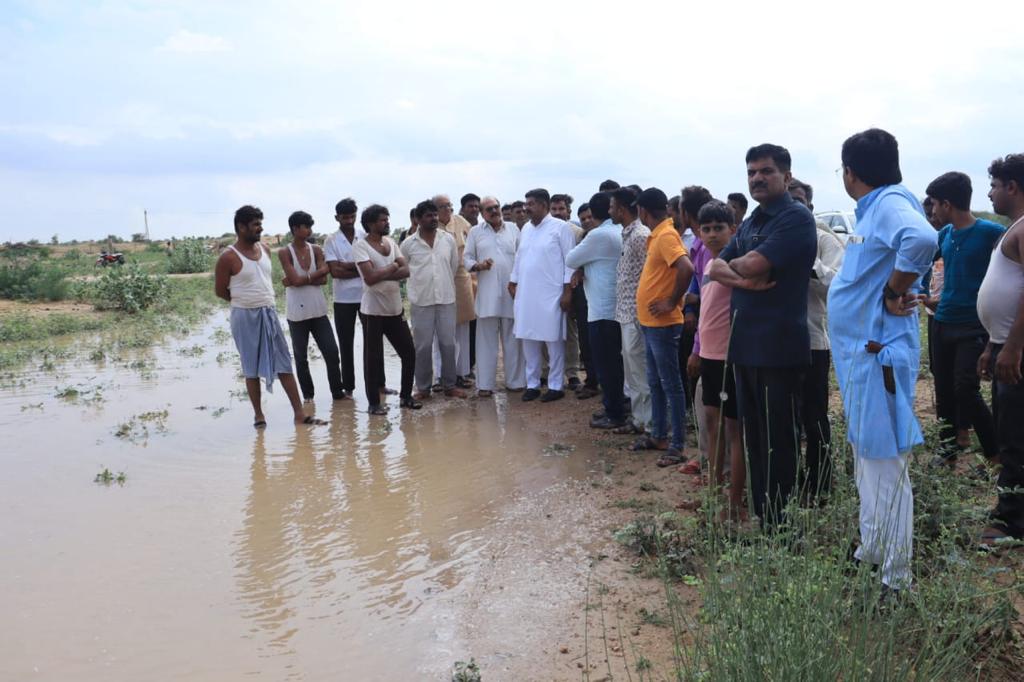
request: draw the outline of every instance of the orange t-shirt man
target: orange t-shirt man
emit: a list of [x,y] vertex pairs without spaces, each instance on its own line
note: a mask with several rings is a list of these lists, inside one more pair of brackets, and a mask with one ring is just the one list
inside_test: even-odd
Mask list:
[[683,314],[680,306],[676,306],[671,311],[659,316],[652,315],[649,311],[650,303],[671,297],[675,289],[677,273],[673,266],[680,257],[687,256],[688,252],[679,234],[675,229],[671,217],[667,217],[655,228],[648,239],[648,252],[636,291],[637,317],[640,324],[647,327],[664,327],[683,323]]

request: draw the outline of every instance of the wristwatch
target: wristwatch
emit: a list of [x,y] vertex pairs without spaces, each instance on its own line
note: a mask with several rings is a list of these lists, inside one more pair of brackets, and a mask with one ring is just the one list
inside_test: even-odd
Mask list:
[[886,283],[883,289],[883,294],[884,298],[888,300],[893,300],[898,299],[903,295],[896,292]]

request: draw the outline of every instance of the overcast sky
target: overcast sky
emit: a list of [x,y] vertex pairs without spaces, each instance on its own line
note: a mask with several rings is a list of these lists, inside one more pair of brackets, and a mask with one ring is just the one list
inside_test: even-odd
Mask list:
[[536,185],[585,200],[605,177],[676,193],[683,184],[704,184],[717,196],[747,190],[743,157],[748,146],[768,140],[790,148],[796,176],[814,185],[816,209],[852,209],[838,176],[840,144],[851,133],[873,126],[885,127],[899,138],[906,185],[920,195],[929,180],[948,169],[968,172],[975,182],[974,208],[988,210],[986,166],[996,155],[1024,151],[1024,2],[931,2],[919,10],[901,2],[597,2],[403,2],[142,0],[4,0],[0,6],[0,240],[91,238],[142,231],[142,210],[147,209],[152,237],[230,232],[233,210],[247,202],[263,207],[269,232],[285,231],[287,214],[300,208],[315,216],[318,232],[333,229],[333,205],[344,196],[388,205],[398,227],[412,204],[436,192],[494,194],[509,202]]

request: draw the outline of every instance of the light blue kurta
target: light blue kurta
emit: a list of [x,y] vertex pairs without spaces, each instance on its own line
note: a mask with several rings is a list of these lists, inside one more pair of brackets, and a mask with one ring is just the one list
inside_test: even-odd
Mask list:
[[[833,357],[848,424],[848,439],[858,457],[891,458],[906,453],[914,446],[923,442],[922,432],[913,411],[915,384],[918,373],[920,349],[918,312],[905,317],[889,314],[884,307],[883,289],[894,270],[921,275],[930,268],[937,246],[936,232],[926,220],[919,201],[903,185],[890,185],[875,190],[858,200],[856,229],[847,246],[842,268],[830,287],[828,299],[828,315]],[[892,366],[896,394],[889,393],[884,386],[883,366]],[[872,354],[865,349],[870,340],[884,345],[880,353]]]
[[588,305],[588,322],[603,320],[615,321],[617,268],[622,252],[622,229],[609,219],[587,233],[583,240],[570,251],[566,258],[566,266],[573,269],[585,268],[583,286]]

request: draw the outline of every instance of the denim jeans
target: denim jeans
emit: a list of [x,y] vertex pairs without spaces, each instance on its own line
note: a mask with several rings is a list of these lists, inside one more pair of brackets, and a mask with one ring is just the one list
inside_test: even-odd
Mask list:
[[653,327],[643,326],[645,341],[647,364],[647,377],[651,393],[651,436],[658,441],[667,437],[667,421],[671,420],[672,430],[670,447],[682,451],[685,440],[685,423],[686,401],[679,368],[678,347],[682,330],[682,323],[663,327]]

